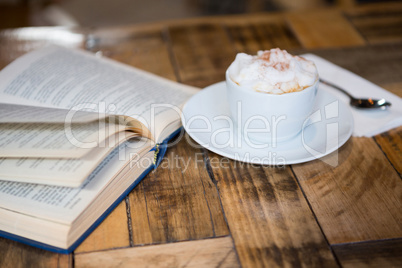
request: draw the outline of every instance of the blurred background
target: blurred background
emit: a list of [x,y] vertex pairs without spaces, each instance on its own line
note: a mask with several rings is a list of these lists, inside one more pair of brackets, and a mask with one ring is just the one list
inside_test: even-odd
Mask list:
[[0,0],[0,29],[31,26],[81,26],[90,27],[123,25],[137,23],[202,16],[210,16],[226,14],[232,14],[255,13],[267,11],[299,10],[317,8],[328,6],[346,6],[357,5],[372,2],[382,2],[379,0],[142,0],[30,0]]

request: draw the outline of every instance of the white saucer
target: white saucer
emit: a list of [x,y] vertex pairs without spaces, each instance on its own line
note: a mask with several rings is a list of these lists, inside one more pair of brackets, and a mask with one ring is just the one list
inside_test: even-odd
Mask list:
[[353,129],[353,117],[349,107],[332,95],[321,88],[318,92],[315,106],[309,122],[301,133],[293,139],[275,144],[258,144],[241,135],[241,130],[236,129],[230,118],[226,97],[226,82],[220,82],[204,89],[192,97],[184,106],[182,116],[182,122],[186,131],[197,143],[211,151],[223,156],[239,161],[257,164],[278,165],[286,165],[307,162],[327,155],[341,147],[351,136]]

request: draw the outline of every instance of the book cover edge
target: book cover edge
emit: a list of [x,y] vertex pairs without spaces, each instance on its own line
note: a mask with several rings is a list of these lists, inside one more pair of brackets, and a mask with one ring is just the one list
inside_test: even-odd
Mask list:
[[75,250],[99,225],[115,208],[138,184],[150,171],[157,168],[162,160],[166,152],[167,148],[167,142],[177,135],[183,129],[181,127],[175,131],[161,143],[154,147],[149,151],[155,151],[155,162],[147,169],[113,202],[109,208],[105,210],[91,226],[67,249],[56,247],[43,243],[20,236],[13,234],[0,230],[0,237],[2,237],[31,246],[49,251],[56,253],[69,254]]

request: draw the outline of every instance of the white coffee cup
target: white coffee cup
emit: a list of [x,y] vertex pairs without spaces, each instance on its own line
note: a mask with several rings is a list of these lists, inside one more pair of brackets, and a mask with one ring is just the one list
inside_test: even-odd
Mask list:
[[300,91],[281,94],[280,95],[260,92],[241,86],[234,82],[230,76],[230,66],[226,73],[227,99],[230,109],[231,116],[237,129],[241,128],[239,132],[247,140],[253,142],[274,144],[288,140],[296,136],[302,131],[303,125],[311,114],[317,93],[318,83],[318,77],[313,85]]

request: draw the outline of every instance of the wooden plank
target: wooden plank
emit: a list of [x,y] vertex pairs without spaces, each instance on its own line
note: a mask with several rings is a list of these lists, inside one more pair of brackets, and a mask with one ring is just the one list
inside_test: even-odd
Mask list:
[[399,42],[402,40],[402,10],[394,10],[386,13],[382,12],[375,14],[372,13],[367,15],[353,16],[349,16],[350,20],[365,39],[371,44],[373,44]]
[[259,50],[265,50],[278,47],[285,50],[300,48],[301,46],[295,35],[293,34],[291,30],[282,18],[278,18],[278,21],[244,24],[230,24],[226,25],[227,30],[237,52],[243,52],[249,54],[255,54]]
[[381,84],[382,87],[394,94],[402,98],[402,80],[401,82],[389,83],[387,83]]
[[224,210],[240,261],[243,267],[269,267],[308,266],[337,267],[336,262],[305,199],[295,179],[289,166],[283,167],[275,167],[245,164],[227,159],[208,152],[209,157],[208,164],[220,194]]
[[184,83],[202,87],[221,81],[225,80],[225,71],[233,60],[236,54],[224,28],[218,24],[202,24],[195,26],[178,26],[169,28],[169,33],[172,49],[172,54],[174,59],[174,63],[177,68],[180,81]]
[[154,29],[141,31],[134,27],[128,27],[124,28],[120,27],[113,27],[115,28],[100,29],[92,31],[92,36],[98,41],[94,48],[95,51],[101,51],[102,55],[132,66],[151,72],[155,74],[172,80],[176,80],[175,73],[171,63],[168,48],[168,43],[162,29]]
[[[402,43],[396,43],[394,44],[387,44],[363,46],[348,48],[319,49],[315,50],[304,50],[324,58],[331,62],[352,72],[380,86],[396,83],[402,83],[402,77],[400,74],[400,70],[402,70],[402,61],[400,60],[402,57]],[[297,51],[297,53],[302,53],[302,51]]]
[[285,14],[294,32],[302,44],[306,48],[317,48],[340,47],[364,45],[365,41],[363,38],[343,15],[340,10],[334,9],[323,9],[318,12],[317,10],[289,13]]
[[14,268],[33,267],[55,267],[66,268],[73,267],[72,255],[58,254],[47,251],[37,248],[29,246],[3,238],[0,238],[0,267],[10,267]]
[[[144,190],[144,183],[140,183],[130,194],[128,199],[130,207],[130,219],[131,223],[130,228],[131,232],[131,245],[143,245],[155,243],[163,241],[162,239],[157,240],[159,241],[154,241],[153,237],[156,237],[153,234],[152,226],[149,221],[148,210],[148,206],[147,201]],[[158,211],[152,212],[157,209],[153,209],[150,213],[158,213]],[[153,228],[157,230],[159,228]]]
[[365,39],[372,44],[385,43],[398,42],[402,41],[402,4],[397,2],[393,3],[389,3],[386,5],[368,5],[344,11],[348,18]]
[[27,3],[17,2],[7,4],[5,1],[0,4],[0,17],[2,18],[0,21],[0,29],[14,28],[21,27],[28,27],[30,24],[30,10]]
[[195,148],[188,143],[186,138],[181,138],[178,144],[169,149],[159,167],[144,180],[140,184],[129,196],[133,238],[133,245],[152,244],[223,236],[229,234],[220,203],[217,189],[210,179],[204,164],[202,154],[199,149]]
[[366,14],[382,12],[388,12],[394,10],[398,10],[402,9],[402,2],[398,1],[389,1],[386,3],[383,1],[379,2],[375,2],[367,4],[361,5],[355,5],[354,7],[346,8],[343,9],[345,13],[350,14],[358,15],[361,14]]
[[243,52],[255,54],[257,50],[279,47],[286,49],[298,48],[300,45],[297,40],[283,20],[276,16],[271,17],[261,17],[263,23],[242,21],[235,23],[226,20],[223,28],[220,24],[205,23],[195,26],[181,26],[169,27],[169,36],[172,46],[173,60],[177,68],[179,78],[181,82],[197,86],[202,87],[224,80],[224,74],[227,68],[234,59],[236,52]]
[[398,173],[401,175],[402,173],[402,126],[384,133],[375,136],[375,140]]
[[402,200],[401,196],[402,190],[402,182],[398,175],[373,139],[369,138],[353,138],[338,151],[338,165],[333,167],[320,160],[293,166],[294,172],[328,240],[332,244],[402,237]]
[[250,25],[228,25],[226,27],[230,37],[234,45],[237,52],[243,52],[249,54],[254,54],[263,47],[269,48],[273,47],[273,43],[255,39],[255,29]]
[[75,255],[75,267],[162,267],[240,267],[236,255],[231,238],[229,237],[209,239],[175,243],[164,245],[159,245],[131,248],[109,251],[97,252]]
[[392,240],[374,241],[358,243],[337,245],[333,246],[334,251],[343,267],[347,268],[366,267],[402,267],[402,239],[394,239]]
[[74,251],[75,253],[109,249],[113,248],[126,247],[130,246],[129,235],[128,222],[125,201],[122,201],[105,219],[83,242],[78,248]]

